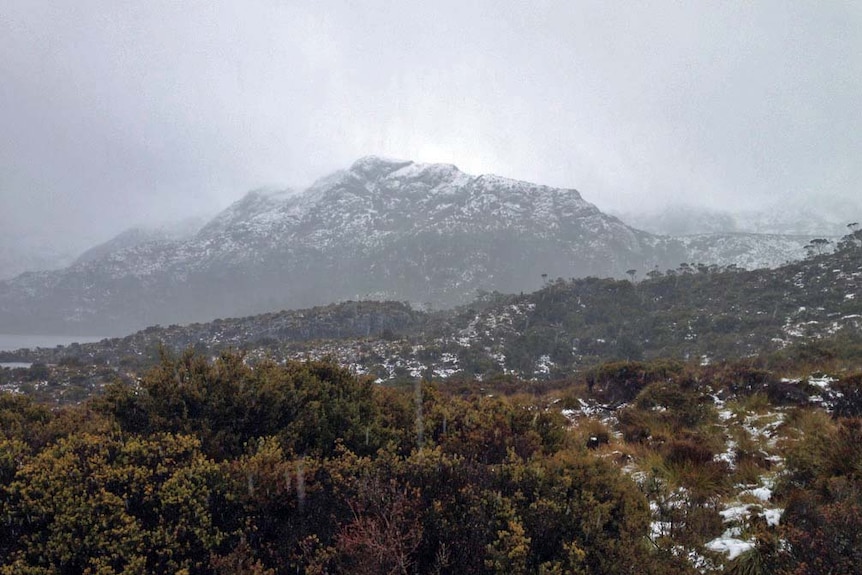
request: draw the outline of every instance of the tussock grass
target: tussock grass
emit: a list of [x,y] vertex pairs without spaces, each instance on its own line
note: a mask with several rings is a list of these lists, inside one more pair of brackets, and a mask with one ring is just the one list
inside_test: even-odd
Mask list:
[[572,429],[572,435],[576,444],[585,445],[589,444],[591,438],[596,438],[598,445],[609,445],[613,439],[613,430],[604,422],[596,418],[590,417],[583,417],[578,420]]
[[747,414],[761,414],[766,413],[773,409],[773,407],[767,394],[761,392],[757,392],[747,396],[741,396],[734,402],[741,413]]

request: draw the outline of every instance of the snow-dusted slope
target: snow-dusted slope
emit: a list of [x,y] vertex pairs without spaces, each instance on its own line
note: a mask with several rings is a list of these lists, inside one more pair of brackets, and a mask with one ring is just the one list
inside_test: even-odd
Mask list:
[[576,190],[553,188],[489,175],[471,176],[453,166],[365,157],[343,170],[321,179],[305,191],[253,191],[221,213],[192,237],[181,241],[144,242],[85,259],[60,272],[26,274],[0,284],[0,324],[8,331],[59,331],[121,333],[156,323],[181,323],[352,299],[393,299],[444,306],[469,301],[477,290],[521,291],[537,288],[545,277],[624,276],[627,271],[672,267],[692,259],[682,242],[633,229],[584,200]]
[[714,233],[683,236],[677,238],[685,247],[691,262],[716,263],[727,266],[731,264],[744,269],[774,268],[791,261],[797,261],[807,256],[805,247],[810,241],[812,236],[742,233]]
[[249,258],[248,247],[277,250],[306,248],[323,253],[340,253],[346,249],[354,253],[363,254],[428,234],[439,236],[462,234],[473,235],[498,232],[548,239],[575,232],[586,242],[577,247],[582,250],[590,247],[601,249],[608,237],[592,238],[593,234],[608,234],[621,245],[634,251],[643,251],[645,235],[604,214],[574,191],[558,189],[487,175],[472,177],[450,165],[424,164],[368,157],[355,162],[350,169],[327,176],[300,195],[276,195],[253,192],[229,208],[203,229],[197,240],[206,244],[206,257],[237,261]]

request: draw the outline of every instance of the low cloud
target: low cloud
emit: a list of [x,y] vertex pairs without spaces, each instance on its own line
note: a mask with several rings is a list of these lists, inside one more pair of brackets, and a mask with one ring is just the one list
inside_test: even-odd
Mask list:
[[213,212],[259,185],[301,185],[369,153],[454,164],[471,173],[488,172],[580,190],[587,199],[606,209],[650,209],[671,204],[749,207],[784,200],[855,205],[862,178],[859,103],[862,92],[862,15],[856,4],[783,2],[692,4],[641,3],[623,8],[603,2],[552,3],[421,3],[145,2],[10,0],[0,16],[0,132],[0,224],[6,232],[60,238],[102,239],[131,225]]

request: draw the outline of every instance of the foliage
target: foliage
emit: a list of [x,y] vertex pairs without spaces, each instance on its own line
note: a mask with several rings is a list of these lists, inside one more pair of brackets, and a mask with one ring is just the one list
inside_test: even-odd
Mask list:
[[358,451],[370,452],[398,438],[398,434],[385,426],[384,420],[394,414],[384,414],[375,398],[370,380],[355,378],[345,370],[326,362],[294,363],[281,367],[272,362],[264,362],[253,368],[245,363],[242,355],[223,353],[213,364],[189,350],[176,359],[167,357],[144,377],[139,390],[117,383],[99,404],[104,410],[117,418],[124,429],[138,433],[166,432],[192,434],[201,438],[204,451],[214,457],[222,458],[240,455],[251,438],[277,435],[288,448],[298,453],[330,453],[337,438]]
[[667,381],[673,376],[679,374],[683,368],[682,364],[677,362],[632,362],[627,361],[606,363],[589,370],[585,376],[586,381],[589,391],[596,394],[608,403],[619,404],[632,401],[644,387],[654,382]]
[[8,540],[13,541],[2,573],[105,573],[204,572],[210,551],[218,548],[225,535],[217,524],[220,483],[218,467],[199,452],[199,441],[189,436],[155,435],[145,438],[100,437],[85,433],[75,433],[45,448],[19,467],[13,481],[7,484],[4,509]]
[[787,542],[785,548],[775,553],[784,561],[780,572],[796,575],[807,575],[817,573],[860,573],[859,555],[862,550],[862,437],[862,419],[841,419],[834,425],[823,420],[822,425],[806,434],[788,455],[788,501],[783,520],[783,534]]

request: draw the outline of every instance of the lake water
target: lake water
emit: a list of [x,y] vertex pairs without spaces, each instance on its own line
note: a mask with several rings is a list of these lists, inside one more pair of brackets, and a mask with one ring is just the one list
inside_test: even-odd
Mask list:
[[59,345],[68,345],[72,343],[88,343],[101,341],[105,337],[101,336],[63,336],[41,335],[16,335],[0,334],[0,351],[12,351],[23,348],[34,348],[38,347],[47,348],[53,348]]
[[21,362],[0,362],[0,368],[7,368],[11,369],[22,368],[29,368],[33,365],[31,363]]

